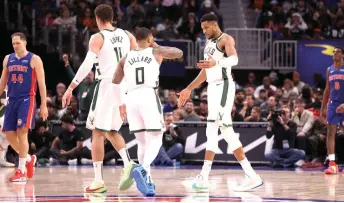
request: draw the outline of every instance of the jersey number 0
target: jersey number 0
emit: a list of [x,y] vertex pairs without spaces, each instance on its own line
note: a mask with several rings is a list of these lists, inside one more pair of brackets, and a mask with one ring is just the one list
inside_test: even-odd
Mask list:
[[144,67],[139,67],[135,69],[136,80],[136,84],[139,85],[144,84]]

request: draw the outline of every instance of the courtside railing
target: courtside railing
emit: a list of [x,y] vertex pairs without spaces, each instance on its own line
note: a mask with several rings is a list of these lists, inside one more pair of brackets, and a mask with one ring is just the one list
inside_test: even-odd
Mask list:
[[297,59],[297,41],[285,41],[279,40],[273,42],[273,67],[274,69],[285,70],[294,70],[296,69]]

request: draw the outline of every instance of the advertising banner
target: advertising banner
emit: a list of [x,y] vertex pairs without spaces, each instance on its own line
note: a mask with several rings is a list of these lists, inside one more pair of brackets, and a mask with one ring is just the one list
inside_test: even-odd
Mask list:
[[[237,135],[242,142],[244,150],[249,160],[253,162],[265,162],[264,155],[267,140],[265,135],[267,124],[265,123],[234,123],[234,129]],[[178,126],[186,139],[183,159],[187,161],[202,161],[204,158],[207,138],[206,137],[206,123],[202,122],[194,123],[187,122],[189,123],[177,123]],[[226,162],[232,162],[237,161],[230,150],[224,138],[219,131],[218,141],[219,139],[218,149],[215,157],[215,161]],[[134,135],[129,133],[128,125],[124,125],[120,131],[127,144],[126,144],[131,158],[136,159],[137,157],[137,144]],[[57,136],[62,130],[60,122],[55,122],[51,127],[52,133]],[[84,123],[77,123],[77,127],[84,133],[86,139],[91,137],[91,131],[90,131],[84,127]]]

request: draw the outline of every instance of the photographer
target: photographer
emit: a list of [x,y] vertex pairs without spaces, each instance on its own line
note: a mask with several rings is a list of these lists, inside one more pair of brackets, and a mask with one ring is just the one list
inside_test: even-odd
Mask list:
[[303,150],[299,150],[295,148],[295,144],[297,124],[290,120],[290,110],[288,106],[283,106],[281,110],[276,110],[269,114],[268,118],[269,122],[266,135],[269,140],[274,134],[274,140],[273,149],[269,152],[264,155],[267,160],[272,162],[272,167],[277,167],[281,166],[286,167],[291,167],[298,161],[305,157],[305,153]]
[[181,131],[176,125],[172,123],[173,121],[173,114],[168,112],[165,116],[165,122],[166,130],[163,135],[163,146],[161,147],[159,152],[155,160],[154,159],[154,164],[157,165],[173,166],[173,162],[172,159],[176,159],[178,156],[182,154],[184,148],[185,140],[184,136],[182,135]]

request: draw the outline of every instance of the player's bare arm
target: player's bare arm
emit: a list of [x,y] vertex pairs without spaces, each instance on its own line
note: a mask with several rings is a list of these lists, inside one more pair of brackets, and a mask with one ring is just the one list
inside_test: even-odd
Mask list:
[[47,101],[46,87],[45,78],[45,74],[43,66],[43,63],[40,57],[36,55],[33,55],[31,62],[31,67],[33,67],[36,74],[40,93],[41,101],[40,113],[43,120],[46,120],[48,116],[48,111],[46,103]]
[[179,93],[179,97],[178,104],[179,107],[182,107],[189,98],[192,90],[202,84],[206,79],[206,71],[203,69],[202,69],[196,78],[183,90]]
[[154,47],[153,52],[155,57],[160,64],[164,58],[167,59],[174,59],[181,58],[183,55],[183,51],[175,47],[163,46],[159,46],[155,48]]
[[70,101],[72,96],[72,92],[84,79],[92,69],[94,62],[95,62],[100,50],[103,45],[104,41],[102,35],[99,33],[95,33],[97,34],[92,35],[89,42],[89,50],[83,62],[79,68],[74,78],[70,84],[62,99],[62,107],[64,108],[65,106],[70,104]]
[[115,93],[116,93],[117,97],[120,107],[119,106],[120,111],[120,115],[123,121],[126,120],[126,106],[125,106],[123,101],[124,99],[124,92],[120,86],[119,84],[120,84],[124,77],[124,67],[127,56],[127,55],[120,60],[117,66],[117,68],[114,74],[112,82],[113,83],[112,88],[112,92]]
[[235,47],[235,43],[234,38],[226,34],[222,37],[218,43],[219,48],[225,51],[227,57],[225,57],[217,61],[215,61],[209,54],[209,56],[208,60],[202,60],[196,65],[200,68],[211,68],[215,66],[216,65],[218,65],[222,67],[230,67],[234,66],[238,64],[238,59],[237,52]]
[[6,55],[3,61],[3,69],[0,81],[0,95],[2,95],[6,87],[8,79],[8,71],[7,66],[9,55]]
[[326,72],[326,86],[323,94],[323,98],[321,108],[320,114],[321,113],[320,117],[323,119],[326,117],[326,113],[327,105],[329,98],[330,92],[329,81],[328,81],[329,67]]
[[138,48],[137,41],[136,43],[136,38],[128,31],[124,31],[128,34],[130,41],[130,50],[134,50]]

